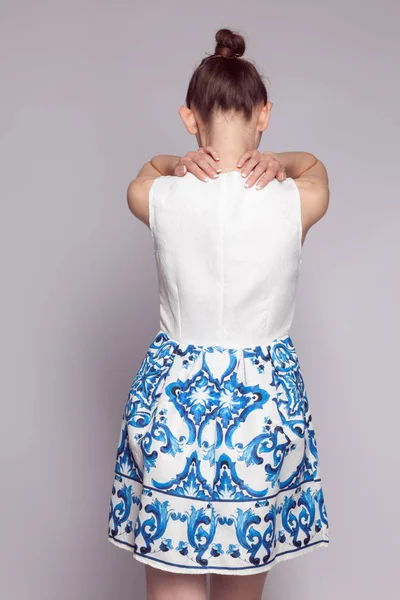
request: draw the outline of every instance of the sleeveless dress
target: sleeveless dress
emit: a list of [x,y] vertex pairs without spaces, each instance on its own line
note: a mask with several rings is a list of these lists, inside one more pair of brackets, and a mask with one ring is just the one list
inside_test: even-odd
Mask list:
[[251,574],[270,569],[279,562],[328,545],[329,531],[315,436],[309,402],[296,350],[290,334],[302,253],[301,205],[298,187],[291,177],[280,183],[275,178],[263,189],[245,188],[240,171],[228,171],[205,183],[188,172],[184,177],[162,176],[153,181],[149,195],[150,228],[157,268],[160,303],[159,330],[151,342],[131,386],[123,414],[110,501],[108,539],[121,548],[131,551],[138,561],[175,573]]

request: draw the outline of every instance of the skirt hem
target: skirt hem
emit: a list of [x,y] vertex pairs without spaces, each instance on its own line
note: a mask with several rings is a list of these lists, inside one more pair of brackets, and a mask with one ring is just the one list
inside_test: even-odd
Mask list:
[[266,565],[242,567],[219,567],[208,566],[190,567],[175,565],[167,561],[163,561],[160,559],[140,554],[134,551],[131,546],[125,544],[109,536],[108,540],[116,546],[131,552],[133,557],[139,562],[146,564],[158,569],[175,573],[199,574],[206,573],[213,573],[230,575],[234,574],[243,576],[270,570],[277,564],[286,560],[306,554],[319,547],[323,547],[327,548],[329,544],[329,539],[328,537],[305,547],[289,551],[276,555],[274,559]]

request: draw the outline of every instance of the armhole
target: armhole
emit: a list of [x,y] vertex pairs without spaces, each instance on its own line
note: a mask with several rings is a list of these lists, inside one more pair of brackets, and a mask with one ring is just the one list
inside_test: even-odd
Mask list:
[[155,194],[156,188],[158,184],[158,180],[162,179],[163,176],[158,176],[160,177],[155,178],[152,183],[149,189],[148,196],[149,220],[149,227],[151,235],[154,241],[155,229],[155,221],[154,210]]
[[302,223],[301,200],[300,191],[296,182],[293,178],[286,178],[291,181],[295,193],[296,199],[297,228],[298,242],[299,259],[299,263],[303,262],[302,261],[303,249],[302,243],[303,227]]
[[[162,175],[155,178],[151,185],[149,189],[148,197],[149,219],[149,227],[153,240],[155,239],[156,223],[156,213],[155,209],[156,205],[156,200],[161,196],[155,196],[162,181],[166,180],[170,180],[173,176],[169,175]],[[164,190],[163,196],[165,196],[165,192]],[[168,190],[168,186],[166,189]]]

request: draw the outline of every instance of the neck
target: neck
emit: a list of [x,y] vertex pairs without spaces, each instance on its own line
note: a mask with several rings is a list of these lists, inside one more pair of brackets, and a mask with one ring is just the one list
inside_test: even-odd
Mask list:
[[199,146],[211,146],[218,154],[220,158],[218,164],[222,171],[229,171],[234,170],[241,171],[237,167],[237,162],[240,156],[246,151],[255,149],[257,146],[255,136],[256,133],[251,125],[245,125],[242,120],[232,119],[230,120],[221,118],[214,120],[212,126],[208,132],[204,131],[200,133]]

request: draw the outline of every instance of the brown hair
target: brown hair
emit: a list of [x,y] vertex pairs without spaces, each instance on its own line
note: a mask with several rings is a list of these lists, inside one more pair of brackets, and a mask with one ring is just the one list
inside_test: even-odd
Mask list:
[[265,104],[268,100],[268,95],[262,77],[252,63],[247,60],[240,58],[244,53],[245,49],[244,37],[227,29],[219,29],[215,35],[216,44],[214,54],[203,59],[192,75],[186,95],[186,104],[188,108],[195,107],[206,125],[210,124],[213,112],[220,109],[224,112],[233,111],[242,113],[246,120],[250,120],[255,106],[261,102]]

